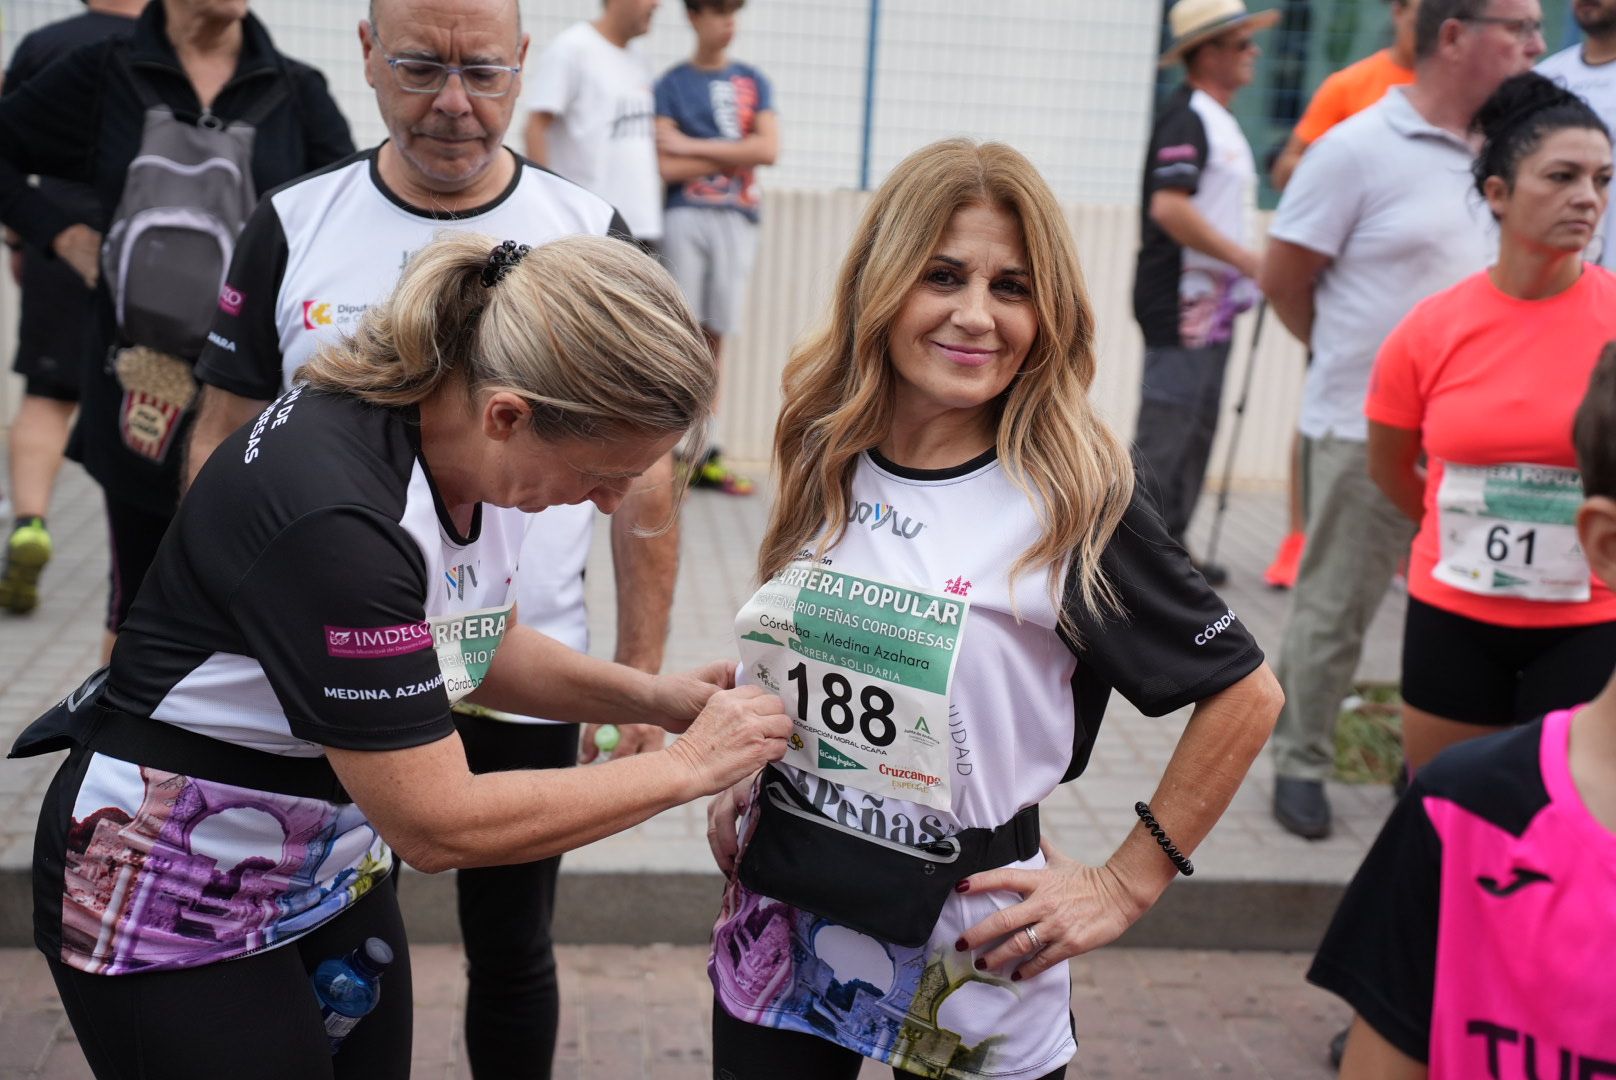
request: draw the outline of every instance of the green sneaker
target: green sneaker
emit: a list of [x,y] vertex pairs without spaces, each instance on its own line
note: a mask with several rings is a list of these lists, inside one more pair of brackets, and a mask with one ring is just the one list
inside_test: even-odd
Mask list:
[[719,490],[730,495],[743,496],[752,494],[754,489],[753,482],[748,478],[731,470],[716,452],[709,455],[703,464],[695,469],[691,477],[692,487]]
[[0,570],[0,606],[14,614],[26,614],[34,609],[38,602],[38,579],[52,555],[52,540],[42,521],[36,518],[16,527],[11,535],[6,549],[3,570]]

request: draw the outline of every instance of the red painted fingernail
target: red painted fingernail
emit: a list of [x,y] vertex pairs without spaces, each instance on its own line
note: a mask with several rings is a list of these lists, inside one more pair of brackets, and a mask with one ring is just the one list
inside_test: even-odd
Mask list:
[[968,880],[961,880],[954,885],[954,890],[957,893],[965,893],[969,891],[970,886]]
[[962,937],[956,941],[955,946],[956,951],[967,951],[969,947],[967,941]]
[[984,959],[979,958],[975,960],[974,965],[977,970],[987,970],[987,965]]
[[1011,974],[1011,981],[1015,982],[1020,981],[1022,977],[1021,973],[1018,971]]

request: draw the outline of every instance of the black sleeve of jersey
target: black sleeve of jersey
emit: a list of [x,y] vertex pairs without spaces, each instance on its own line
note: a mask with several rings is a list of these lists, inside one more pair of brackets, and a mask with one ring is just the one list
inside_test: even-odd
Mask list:
[[349,125],[329,91],[326,77],[317,69],[295,61],[288,61],[290,75],[295,82],[297,96],[301,106],[301,118],[305,139],[305,163],[311,171],[352,155],[355,149]]
[[637,245],[637,241],[629,227],[618,211],[614,208],[611,220],[607,229],[608,236],[623,240]]
[[1254,671],[1263,662],[1263,652],[1230,607],[1208,586],[1183,549],[1169,537],[1151,501],[1139,488],[1101,557],[1101,567],[1121,601],[1122,611],[1095,619],[1082,606],[1071,574],[1066,587],[1066,609],[1080,633],[1077,648],[1080,672],[1117,690],[1146,715],[1158,716],[1213,695]]
[[14,51],[4,71],[4,83],[0,87],[0,98],[16,92],[25,82],[40,70],[38,39],[33,32],[23,38]]
[[418,550],[397,524],[361,507],[332,507],[299,518],[269,544],[231,596],[229,610],[252,657],[259,662],[286,715],[292,735],[323,745],[356,750],[402,749],[437,741],[454,730],[436,652],[428,646],[392,655],[333,655],[334,643],[345,641],[350,631],[387,628],[416,629],[424,622],[425,569]]
[[1409,1057],[1422,1062],[1428,1059],[1436,964],[1441,872],[1441,842],[1424,809],[1425,787],[1417,778],[1396,806],[1348,888],[1307,975],[1309,981],[1344,998],[1375,1031]]
[[221,297],[202,353],[194,370],[199,381],[245,398],[266,402],[282,392],[280,337],[276,321],[277,302],[288,256],[286,238],[271,198],[258,203],[238,239]]
[[1208,154],[1208,142],[1204,125],[1199,117],[1186,102],[1170,108],[1159,120],[1153,132],[1147,158],[1144,190],[1146,197],[1159,190],[1175,190],[1195,194]]
[[90,183],[93,179],[100,104],[110,51],[107,43],[94,43],[74,49],[27,80],[17,91],[0,98],[0,219],[40,251],[50,252],[53,238],[76,221],[34,187],[26,179],[32,174]]

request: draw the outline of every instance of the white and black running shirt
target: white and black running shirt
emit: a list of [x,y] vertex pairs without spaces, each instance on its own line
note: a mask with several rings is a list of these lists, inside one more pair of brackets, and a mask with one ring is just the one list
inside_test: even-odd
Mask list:
[[[219,446],[182,503],[118,639],[103,699],[108,708],[272,755],[315,758],[327,747],[376,751],[404,749],[440,740],[455,731],[449,705],[481,683],[507,628],[519,555],[531,515],[481,504],[463,536],[450,520],[420,451],[415,411],[379,408],[298,385]],[[62,874],[61,920],[35,924],[41,947],[79,970],[108,974],[189,967],[227,960],[289,941],[339,913],[390,872],[393,854],[357,806],[278,792],[267,770],[257,786],[182,775],[95,752],[84,766],[53,864]]]
[[[243,231],[196,374],[201,381],[246,398],[267,399],[279,395],[319,346],[335,342],[354,330],[365,309],[389,296],[407,260],[444,230],[466,230],[537,246],[567,234],[630,235],[611,205],[567,180],[521,159],[510,184],[493,202],[466,212],[429,212],[405,204],[382,183],[375,147],[277,189],[262,200]],[[589,645],[583,578],[596,513],[591,504],[547,508],[531,532],[519,609],[522,622],[582,651]]]
[[[799,615],[770,615],[763,631],[740,630],[742,656],[764,636],[791,638],[792,660],[826,650],[857,659],[841,667],[841,696],[864,721],[871,671],[948,662],[912,629],[881,637],[906,618],[891,592],[926,593],[963,609],[945,715],[884,710],[900,734],[889,749],[940,741],[945,751],[936,770],[880,764],[800,723],[792,744],[810,751],[811,767],[782,769],[816,808],[842,825],[891,841],[915,846],[970,827],[996,827],[1044,799],[1086,762],[1107,693],[1114,688],[1147,715],[1158,715],[1207,698],[1256,670],[1264,657],[1243,624],[1203,580],[1139,494],[1101,557],[1125,613],[1096,621],[1068,598],[1083,645],[1075,652],[1057,629],[1057,612],[1042,574],[1023,575],[1011,588],[1009,567],[1042,533],[1034,506],[1003,470],[993,450],[952,470],[917,470],[896,466],[872,451],[861,457],[853,476],[848,531],[811,572],[825,588],[812,605],[837,614],[815,623]],[[710,973],[719,1003],[731,1015],[752,1023],[814,1034],[918,1075],[1014,1080],[1045,1076],[1074,1054],[1067,965],[1012,985],[997,973],[975,971],[953,944],[963,931],[1020,898],[1007,892],[951,894],[928,944],[919,950],[881,942],[730,882],[715,934]],[[753,662],[745,678],[791,689],[792,675],[777,662],[761,673]],[[827,697],[814,675],[808,716],[818,716]],[[836,580],[853,581],[860,596],[839,607]],[[928,801],[947,781],[948,810]],[[912,800],[892,793],[894,780],[916,792]],[[1036,869],[1044,864],[1039,855],[1014,867]]]

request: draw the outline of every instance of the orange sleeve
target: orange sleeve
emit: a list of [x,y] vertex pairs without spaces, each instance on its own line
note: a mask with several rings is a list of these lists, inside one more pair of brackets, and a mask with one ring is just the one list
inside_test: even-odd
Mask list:
[[1294,134],[1307,145],[1315,142],[1334,126],[1351,115],[1348,99],[1349,92],[1340,71],[1326,78],[1316,92],[1294,130]]
[[1365,403],[1365,415],[1370,421],[1401,429],[1418,430],[1422,427],[1425,404],[1418,370],[1419,358],[1428,355],[1431,345],[1426,329],[1428,321],[1424,304],[1418,306],[1394,328],[1381,347],[1373,368]]

